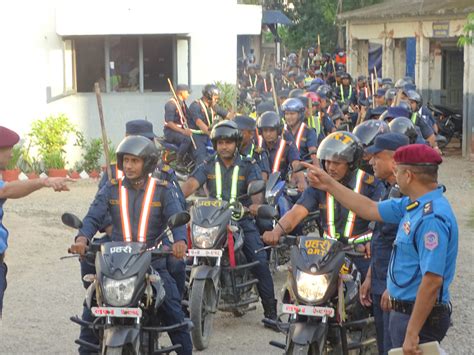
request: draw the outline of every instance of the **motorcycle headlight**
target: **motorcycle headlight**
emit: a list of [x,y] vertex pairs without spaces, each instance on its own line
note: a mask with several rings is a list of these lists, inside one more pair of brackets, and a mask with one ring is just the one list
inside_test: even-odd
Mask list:
[[193,243],[197,248],[205,249],[212,248],[217,238],[218,234],[219,226],[212,227],[208,228],[199,226],[194,224],[192,229]]
[[329,284],[329,274],[318,275],[314,275],[299,271],[297,271],[296,280],[297,291],[299,296],[303,299],[308,302],[315,302],[323,298],[328,288]]
[[134,286],[137,276],[132,277],[127,279],[120,280],[116,280],[104,277],[103,286],[103,290],[105,299],[109,305],[114,306],[125,306],[129,304],[133,296],[134,290]]

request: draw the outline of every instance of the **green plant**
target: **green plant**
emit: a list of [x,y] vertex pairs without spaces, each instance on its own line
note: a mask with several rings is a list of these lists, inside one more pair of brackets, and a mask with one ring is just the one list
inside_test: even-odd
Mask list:
[[219,106],[221,106],[226,109],[230,111],[233,111],[236,106],[237,96],[237,89],[235,85],[218,81],[214,83],[218,88],[220,92],[219,99]]
[[77,170],[80,171],[85,170],[86,172],[90,172],[94,170],[100,170],[100,166],[99,161],[102,155],[102,140],[98,138],[92,139],[88,141],[80,134],[77,145],[83,149],[82,159],[80,163],[76,165]]
[[72,134],[79,138],[79,134],[75,127],[65,115],[62,114],[57,116],[50,116],[43,120],[33,121],[31,131],[29,134],[32,144],[38,148],[38,152],[42,160],[43,160],[45,169],[54,168],[64,168],[66,163],[64,146],[66,146],[69,136]]
[[470,13],[467,18],[467,23],[464,27],[463,30],[464,34],[462,34],[458,40],[458,46],[470,45],[474,43],[474,34],[473,36],[474,30],[474,13]]
[[20,159],[22,151],[21,152],[21,147],[17,145],[18,146],[14,146],[12,150],[12,157],[6,167],[6,170],[12,170],[18,167],[18,163]]
[[109,140],[108,144],[109,154],[109,162],[112,164],[116,163],[116,148],[113,143]]

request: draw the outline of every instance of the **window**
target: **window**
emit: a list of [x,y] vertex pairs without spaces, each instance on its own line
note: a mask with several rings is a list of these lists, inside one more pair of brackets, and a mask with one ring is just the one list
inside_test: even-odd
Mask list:
[[131,36],[123,35],[119,36],[85,36],[75,37],[71,45],[75,54],[76,64],[77,92],[93,92],[94,83],[98,81],[102,92],[169,92],[167,78],[171,79],[175,84],[180,83],[189,84],[189,38],[172,35],[161,35]]

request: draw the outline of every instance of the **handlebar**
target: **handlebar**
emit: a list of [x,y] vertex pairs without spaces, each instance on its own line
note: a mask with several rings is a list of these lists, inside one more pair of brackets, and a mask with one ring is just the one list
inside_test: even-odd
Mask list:
[[261,251],[267,250],[273,248],[277,249],[285,246],[289,246],[296,245],[298,238],[299,237],[291,235],[287,235],[285,236],[281,236],[279,240],[279,243],[275,245],[268,245],[259,249],[255,250],[255,254],[259,253]]

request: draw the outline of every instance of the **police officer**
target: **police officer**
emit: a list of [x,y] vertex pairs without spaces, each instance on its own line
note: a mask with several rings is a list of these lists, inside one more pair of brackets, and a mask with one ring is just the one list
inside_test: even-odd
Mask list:
[[336,92],[338,101],[342,104],[346,104],[349,106],[354,105],[358,102],[357,101],[355,93],[351,84],[351,77],[348,73],[344,72],[342,72],[340,77],[341,79],[341,83],[339,84]]
[[[391,343],[389,329],[389,312],[384,312],[381,307],[381,298],[386,288],[387,271],[393,244],[396,234],[398,228],[398,224],[377,222],[375,226],[373,236],[371,242],[371,264],[365,280],[360,289],[360,300],[362,305],[369,306],[373,305],[373,310],[375,322],[379,354],[387,354],[391,347]],[[372,156],[370,163],[373,167],[375,177],[381,180],[386,187],[381,200],[387,200],[390,198],[397,198],[401,196],[393,171],[395,167],[395,162],[393,158],[396,150],[400,147],[409,144],[408,138],[404,135],[400,133],[384,133],[375,137],[375,143],[367,148],[366,152]]]
[[[236,197],[246,193],[248,184],[253,181],[262,179],[260,170],[253,159],[240,156],[238,150],[241,140],[241,134],[234,121],[224,121],[217,124],[212,130],[211,139],[217,154],[207,160],[197,168],[183,186],[183,192],[187,198],[202,185],[206,183],[210,197],[224,200],[239,205]],[[244,254],[249,262],[258,260],[259,264],[253,268],[253,272],[259,281],[257,286],[264,310],[265,317],[276,320],[276,303],[273,282],[267,261],[265,251],[255,252],[264,246],[253,219],[240,213],[241,207],[236,207],[233,214],[244,234]],[[262,196],[260,194],[241,201],[242,206],[249,208],[255,214],[258,205],[262,203]]]
[[359,103],[359,101],[368,100],[370,96],[369,89],[367,83],[367,77],[363,75],[359,75],[357,79],[356,90],[356,99]]
[[[9,232],[3,224],[3,206],[7,199],[16,199],[24,197],[44,187],[50,187],[57,191],[69,191],[67,184],[72,179],[66,178],[45,178],[22,181],[4,182],[2,177],[0,177],[0,323],[2,318],[3,302],[4,293],[7,286],[7,266],[5,262],[5,254],[8,246],[7,239],[8,241]],[[20,138],[17,133],[5,127],[0,126],[0,170],[5,170],[12,157],[12,152],[13,148],[18,142]]]
[[250,117],[246,116],[238,115],[233,120],[236,124],[242,135],[242,141],[239,150],[239,152],[241,155],[250,159],[255,159],[261,171],[263,180],[267,180],[270,173],[270,167],[267,152],[262,149],[254,139],[256,130],[256,124],[255,120]]
[[389,132],[389,127],[386,122],[378,120],[369,120],[361,123],[354,128],[353,133],[360,141],[364,149],[364,154],[359,167],[366,172],[372,175],[374,174],[372,167],[369,163],[372,156],[367,150],[367,148],[372,146],[375,142],[375,139],[380,135]]
[[[317,147],[325,137],[323,123],[325,120],[329,121],[331,120],[326,116],[325,116],[321,109],[321,103],[319,95],[313,92],[307,92],[303,95],[308,99],[308,103],[306,113],[306,122],[309,127],[315,130],[317,141]],[[311,112],[309,109],[309,100],[311,100]]]
[[[288,140],[292,140],[299,152],[300,157],[304,159],[312,158],[313,162],[317,162],[316,154],[317,146],[317,139],[315,129],[309,128],[305,122],[305,114],[306,108],[301,99],[301,97],[297,98],[290,98],[283,102],[281,108],[286,124],[284,132],[284,137]],[[305,96],[304,99],[308,100]]]
[[375,97],[374,95],[375,101],[375,107],[385,107],[386,103],[385,98],[386,90],[382,88],[379,88],[376,92]]
[[405,117],[395,117],[389,124],[390,132],[400,133],[406,135],[409,140],[409,144],[425,144],[426,142],[422,137],[418,127],[413,124],[412,121]]
[[345,206],[366,219],[389,223],[398,224],[398,229],[388,270],[387,289],[382,297],[382,309],[387,310],[391,309],[389,326],[393,348],[403,346],[404,354],[420,354],[418,344],[433,341],[441,341],[448,330],[451,312],[449,287],[454,277],[458,246],[458,229],[456,219],[449,203],[443,195],[444,188],[439,186],[437,180],[438,167],[442,160],[441,156],[433,149],[425,145],[414,144],[398,148],[394,154],[396,180],[404,197],[397,199],[391,199],[377,203],[357,194],[337,183],[322,170],[305,164],[309,168],[308,177],[311,185],[330,193]]
[[[264,233],[263,238],[265,243],[272,245],[276,244],[283,233],[291,233],[296,226],[311,212],[321,210],[321,218],[322,226],[325,231],[325,237],[336,239],[346,244],[351,243],[360,244],[359,251],[365,251],[367,256],[370,256],[370,241],[372,234],[368,220],[363,219],[359,216],[342,207],[332,196],[312,187],[308,187],[290,211],[279,221],[284,230],[278,225],[270,232]],[[335,179],[350,189],[375,201],[379,199],[383,190],[383,185],[371,175],[357,168],[363,154],[363,149],[357,137],[348,132],[335,132],[324,139],[318,149],[317,155],[324,169]],[[370,261],[364,258],[355,258],[354,262],[365,278]]]
[[[271,169],[271,173],[280,172],[281,179],[286,180],[290,169],[298,169],[300,157],[298,150],[293,142],[287,140],[282,136],[283,126],[280,118],[278,114],[274,112],[266,112],[258,118],[257,122],[258,134],[264,138],[260,140],[259,144],[268,154]],[[292,179],[296,184],[300,193],[304,190],[306,183],[304,177],[304,175],[300,172],[293,174]]]
[[207,147],[211,128],[218,115],[224,118],[230,118],[231,114],[226,110],[218,106],[217,105],[220,92],[216,85],[209,84],[204,86],[201,99],[196,100],[192,102],[189,108],[192,119],[189,123],[189,126],[193,133],[193,135],[197,147],[194,151],[194,158],[197,166],[207,158]]
[[[97,194],[86,216],[83,221],[83,225],[75,239],[75,243],[70,247],[70,252],[84,255],[91,238],[96,234],[106,216],[110,214],[113,224],[111,239],[117,241],[141,241],[150,246],[154,244],[155,239],[166,227],[167,220],[173,215],[184,210],[173,194],[168,182],[157,179],[152,176],[158,160],[158,152],[153,142],[142,136],[127,136],[120,144],[117,149],[117,167],[124,173],[123,177],[112,182],[108,182]],[[175,281],[168,272],[165,258],[153,262],[152,266],[157,270],[164,283],[166,294],[162,308],[162,312],[165,324],[171,325],[180,323],[184,321],[184,316],[181,306],[181,299]],[[179,259],[184,257],[186,250],[186,228],[182,226],[172,229],[174,240],[172,247],[173,255]],[[192,344],[188,330],[178,330],[169,333],[171,340],[173,344],[181,344],[182,348],[177,352],[181,354],[192,354]],[[133,210],[137,206],[141,206],[141,212]],[[170,240],[165,239],[164,244],[170,245]],[[131,212],[127,214],[121,213],[124,209]],[[145,195],[150,195],[151,199],[145,199]],[[123,229],[128,224],[128,229]]]
[[438,127],[436,122],[432,116],[430,111],[427,107],[423,105],[423,101],[422,97],[418,92],[414,90],[410,90],[406,91],[404,90],[403,92],[408,100],[409,100],[412,111],[412,115],[411,118],[414,123],[416,122],[417,116],[421,116],[421,117],[433,130],[436,135],[438,131]]
[[177,157],[178,161],[182,162],[185,155],[190,149],[192,143],[191,139],[192,135],[192,131],[188,128],[186,128],[190,117],[190,113],[185,101],[189,96],[189,90],[188,86],[184,84],[179,84],[176,89],[176,95],[179,101],[179,102],[173,97],[165,104],[165,125],[163,130],[166,141],[167,141],[178,146]]

